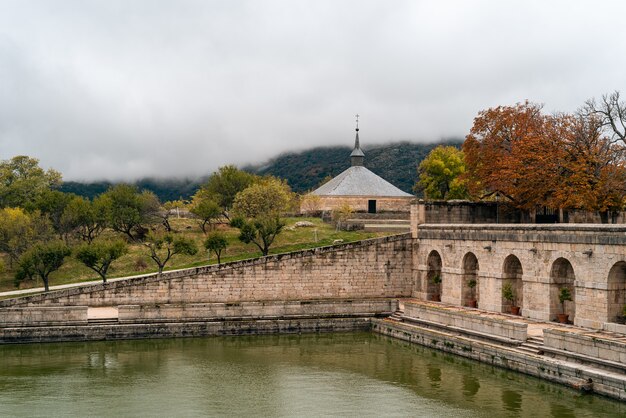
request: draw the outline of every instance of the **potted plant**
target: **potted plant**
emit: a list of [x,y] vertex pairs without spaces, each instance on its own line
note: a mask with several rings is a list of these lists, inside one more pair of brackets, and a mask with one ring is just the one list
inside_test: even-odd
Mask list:
[[468,306],[472,308],[477,308],[477,301],[475,297],[475,290],[474,290],[478,282],[474,279],[470,279],[467,283],[467,285],[470,289],[470,295],[471,293],[470,299],[468,302]]
[[441,300],[440,297],[440,290],[441,278],[440,274],[437,274],[432,277],[432,281],[435,286],[435,293],[432,294],[431,300],[439,302]]
[[569,288],[565,287],[561,287],[559,291],[559,301],[561,304],[562,309],[562,313],[557,314],[558,322],[561,323],[568,323],[568,314],[565,313],[565,301],[572,301],[572,297]]
[[511,283],[506,281],[502,288],[502,294],[505,300],[509,301],[511,304],[511,313],[514,315],[520,315],[520,307],[515,304],[516,300],[516,296]]

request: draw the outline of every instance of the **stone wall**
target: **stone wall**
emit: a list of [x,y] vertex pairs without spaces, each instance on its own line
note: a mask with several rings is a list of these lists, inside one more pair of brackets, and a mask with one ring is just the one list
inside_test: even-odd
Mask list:
[[333,299],[407,297],[411,292],[411,264],[412,242],[408,234],[404,234],[329,247],[325,247],[215,266],[209,266],[151,275],[107,283],[67,289],[23,298],[0,301],[0,307],[27,306],[110,306],[148,304],[233,303],[263,301],[283,301]]
[[285,318],[358,316],[369,317],[379,315],[390,315],[397,308],[397,301],[393,299],[370,299],[368,300],[351,300],[290,301],[250,302],[232,303],[188,304],[134,305],[123,305],[118,307],[118,318],[120,323],[128,323],[139,322],[143,323],[177,321],[240,319],[256,319]]
[[62,324],[66,325],[75,324],[86,324],[88,321],[88,306],[69,306],[67,307],[40,307],[18,308],[12,308],[0,309],[0,327],[8,327],[28,325],[34,326],[55,325]]
[[326,211],[331,211],[340,207],[346,204],[350,206],[354,211],[364,212],[368,212],[368,200],[376,200],[377,212],[410,212],[411,203],[415,197],[400,197],[360,196],[320,196],[319,206],[319,210]]
[[469,312],[460,313],[448,308],[444,306],[431,306],[420,304],[405,302],[404,309],[404,318],[412,318],[419,319],[438,324],[447,327],[461,328],[465,330],[474,331],[478,333],[501,337],[521,342],[526,341],[528,324],[520,322],[516,322],[494,318],[485,315],[478,312],[474,315]]

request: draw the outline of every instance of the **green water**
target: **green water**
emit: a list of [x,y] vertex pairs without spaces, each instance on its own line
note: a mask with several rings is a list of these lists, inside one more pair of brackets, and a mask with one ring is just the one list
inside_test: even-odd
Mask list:
[[481,417],[515,416],[552,417],[593,417],[626,415],[626,404],[596,396],[583,396],[564,387],[369,333],[289,336],[222,337],[206,338],[0,346],[0,416],[104,416],[127,417],[152,416],[344,416]]

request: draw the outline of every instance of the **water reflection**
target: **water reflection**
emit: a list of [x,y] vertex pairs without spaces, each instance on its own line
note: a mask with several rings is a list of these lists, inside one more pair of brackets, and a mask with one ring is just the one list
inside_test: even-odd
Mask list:
[[218,415],[265,416],[353,415],[374,416],[551,416],[555,417],[618,416],[626,412],[624,404],[595,396],[582,396],[566,388],[528,377],[373,334],[358,333],[291,336],[261,336],[191,339],[153,340],[11,346],[0,346],[0,415],[48,416],[51,410],[56,415],[76,415],[131,416],[177,415],[194,416]]

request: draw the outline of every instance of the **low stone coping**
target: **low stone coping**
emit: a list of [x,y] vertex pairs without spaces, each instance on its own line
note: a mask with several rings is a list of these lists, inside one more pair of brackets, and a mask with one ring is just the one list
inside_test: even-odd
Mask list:
[[363,299],[361,300],[317,300],[220,303],[168,304],[148,305],[122,305],[118,307],[118,318],[120,323],[153,322],[182,321],[213,320],[233,319],[302,318],[338,316],[371,316],[390,315],[397,307],[397,299]]
[[38,307],[16,308],[10,308],[0,309],[0,327],[44,326],[45,325],[70,325],[87,324],[88,320],[88,306],[69,306],[67,307]]
[[547,328],[544,331],[544,346],[551,348],[584,355],[593,358],[626,364],[626,339],[620,340],[604,338],[600,335],[595,335],[589,332],[578,332],[561,329]]
[[452,327],[458,331],[466,330],[487,336],[493,336],[507,340],[512,340],[520,342],[526,341],[528,337],[528,324],[524,322],[519,322],[512,320],[485,315],[478,311],[460,310],[443,306],[436,306],[428,304],[409,302],[405,302],[404,307],[404,317],[411,319],[423,320],[446,327]]

